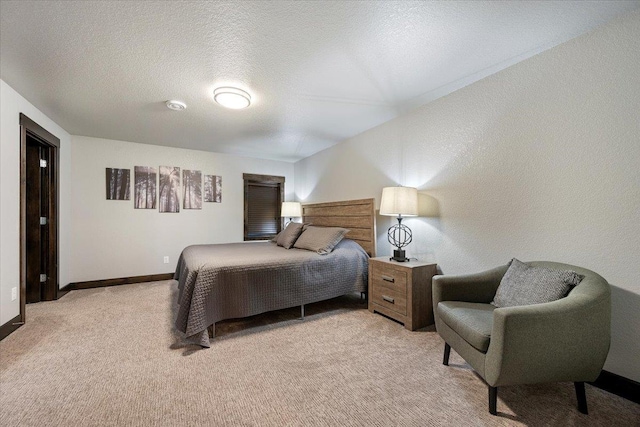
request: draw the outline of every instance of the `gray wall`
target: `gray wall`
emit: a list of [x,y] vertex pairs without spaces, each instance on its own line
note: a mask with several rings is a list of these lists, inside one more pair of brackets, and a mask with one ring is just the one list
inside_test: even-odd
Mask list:
[[[173,272],[179,255],[187,245],[198,244],[237,242],[243,240],[244,212],[243,172],[285,176],[285,198],[293,200],[293,163],[241,157],[223,154],[77,136],[72,136],[73,152],[71,168],[72,175],[71,256],[73,260],[70,273],[71,282]],[[153,166],[157,168],[162,165],[181,167],[181,183],[180,192],[182,196],[182,169],[199,170],[204,174],[222,176],[222,203],[202,203],[202,210],[185,210],[181,201],[180,213],[159,213],[158,209],[133,209],[133,187],[130,201],[105,200],[105,168],[109,167],[130,169],[133,183],[134,166]],[[163,264],[163,256],[169,256],[169,264]]]
[[[295,164],[296,198],[307,202],[373,197],[379,202],[382,187],[400,184],[417,187],[431,199],[432,216],[405,220],[414,232],[414,241],[407,249],[408,254],[434,257],[444,273],[469,273],[504,264],[513,256],[523,260],[552,260],[586,267],[603,275],[614,286],[613,311],[613,342],[606,369],[640,382],[640,161],[640,12],[634,12],[597,30],[538,55]],[[378,254],[390,253],[385,232],[391,221],[386,217],[378,217]]]

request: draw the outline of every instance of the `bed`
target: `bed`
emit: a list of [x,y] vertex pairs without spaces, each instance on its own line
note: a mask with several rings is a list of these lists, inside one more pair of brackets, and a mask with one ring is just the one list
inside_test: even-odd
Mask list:
[[327,256],[303,249],[286,249],[270,242],[247,242],[226,244],[196,245],[185,248],[179,258],[174,278],[178,283],[178,312],[175,325],[191,341],[205,347],[210,347],[209,334],[216,322],[227,319],[246,317],[270,311],[308,304],[355,292],[365,292],[367,288],[368,257],[375,256],[375,218],[373,199],[310,204],[303,205],[303,222],[319,226],[343,227],[350,230],[343,240]]

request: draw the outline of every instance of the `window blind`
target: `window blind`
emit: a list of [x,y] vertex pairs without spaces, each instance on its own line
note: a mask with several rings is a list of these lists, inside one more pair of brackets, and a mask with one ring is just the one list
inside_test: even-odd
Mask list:
[[249,238],[256,238],[272,236],[278,233],[281,220],[280,216],[279,195],[280,190],[278,185],[274,185],[249,183],[247,190],[247,234]]

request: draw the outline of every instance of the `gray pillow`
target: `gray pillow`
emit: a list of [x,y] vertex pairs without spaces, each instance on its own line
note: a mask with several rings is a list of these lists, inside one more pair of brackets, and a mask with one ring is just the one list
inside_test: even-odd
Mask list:
[[337,227],[329,227],[307,226],[295,243],[294,248],[310,250],[318,253],[322,255],[330,253],[334,248],[344,237],[349,231],[348,229]]
[[294,222],[290,222],[284,230],[280,232],[278,236],[276,242],[278,246],[282,246],[286,249],[290,249],[294,244],[300,235],[303,228],[303,224]]
[[569,270],[559,270],[543,267],[536,267],[530,266],[514,258],[510,263],[509,267],[502,279],[491,304],[497,307],[506,307],[536,304],[554,301],[565,297],[572,288],[580,283],[584,276]]

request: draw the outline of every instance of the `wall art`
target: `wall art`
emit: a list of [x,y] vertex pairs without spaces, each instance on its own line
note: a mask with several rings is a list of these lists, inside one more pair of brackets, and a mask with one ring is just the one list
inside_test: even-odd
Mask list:
[[130,169],[106,168],[106,200],[130,200]]
[[180,183],[180,168],[178,167],[160,166],[159,171],[159,212],[177,213],[180,209],[179,193]]
[[204,200],[206,202],[212,202],[221,203],[222,194],[221,185],[222,177],[214,175],[205,175],[204,188],[205,197]]
[[157,169],[153,167],[141,166],[135,166],[134,171],[134,209],[156,209],[157,199],[157,189],[156,185],[157,179]]
[[202,173],[198,170],[183,170],[183,209],[202,209]]

